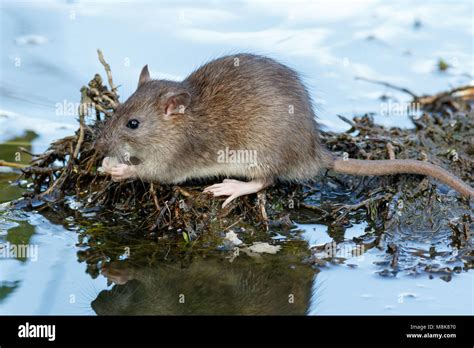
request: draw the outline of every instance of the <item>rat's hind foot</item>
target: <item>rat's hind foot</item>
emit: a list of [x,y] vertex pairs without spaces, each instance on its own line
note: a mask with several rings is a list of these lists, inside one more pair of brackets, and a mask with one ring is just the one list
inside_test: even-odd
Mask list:
[[225,179],[221,184],[215,184],[204,189],[204,192],[211,192],[215,197],[222,196],[229,196],[224,202],[222,206],[223,208],[227,206],[231,201],[238,197],[250,194],[255,193],[271,185],[271,182],[263,180],[255,180],[248,182],[244,182],[236,180],[230,179]]

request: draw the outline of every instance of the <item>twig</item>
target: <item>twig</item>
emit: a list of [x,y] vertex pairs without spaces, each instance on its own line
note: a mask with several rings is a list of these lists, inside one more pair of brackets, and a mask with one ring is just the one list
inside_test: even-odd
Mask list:
[[152,196],[154,204],[158,212],[159,211],[161,210],[161,209],[159,205],[157,196],[155,190],[154,185],[152,182],[150,185],[150,192]]
[[185,189],[181,187],[177,186],[174,188],[182,195],[186,197],[190,197],[192,194],[192,193]]
[[52,167],[51,167],[29,166],[31,167],[24,167],[22,168],[22,172],[26,174],[51,174],[55,172],[62,171],[64,170],[64,167],[56,167],[58,166]]
[[116,87],[113,83],[113,80],[111,70],[109,65],[104,59],[102,51],[99,49],[97,49],[98,56],[101,63],[104,67],[105,68],[108,80],[108,82],[112,92],[115,93],[117,88]]
[[266,192],[265,190],[257,193],[258,207],[261,215],[262,221],[267,232],[269,229],[269,221],[265,206],[266,204]]
[[9,162],[2,160],[0,160],[0,166],[15,168],[20,169],[28,167],[28,165],[19,163]]
[[160,225],[163,218],[167,210],[171,218],[172,216],[172,215],[168,205],[173,205],[176,201],[176,195],[174,195],[169,201],[165,201],[164,203],[165,207],[161,209],[161,210],[154,224],[151,228],[152,230],[156,228],[160,228]]
[[[469,85],[456,88],[447,92],[442,92],[435,95],[418,97],[420,98],[417,101],[423,105],[432,104],[441,99],[446,97],[453,98],[459,98],[463,100],[472,100],[474,97],[474,87]],[[452,100],[449,101],[452,102]]]
[[87,95],[87,88],[83,87],[82,89],[81,87],[81,103],[79,107],[79,122],[80,126],[79,131],[79,136],[73,155],[73,159],[77,158],[81,147],[84,140],[84,129],[86,100],[88,100],[89,99]]
[[40,157],[41,155],[39,154],[35,154],[31,152],[27,149],[23,147],[18,147],[19,150],[33,157]]
[[230,229],[235,226],[242,221],[242,217],[239,218],[239,219],[224,229],[224,231],[228,231]]
[[111,117],[113,113],[107,110],[98,104],[95,104],[95,109],[105,114],[107,117]]
[[416,99],[420,98],[414,93],[408,89],[406,88],[401,87],[382,81],[371,79],[363,77],[355,77],[356,80],[362,80],[367,82],[381,85],[406,93],[410,95],[415,99]]
[[393,145],[389,142],[386,145],[386,147],[390,161],[391,160],[397,159],[396,158]]
[[353,127],[355,128],[356,126],[356,124],[351,120],[342,115],[338,114],[337,116],[343,121],[347,123]]
[[344,116],[338,114],[337,116],[343,121],[349,124],[350,125],[355,129],[361,129],[366,131],[370,131],[373,130],[369,127],[364,126],[356,123],[349,119]]
[[329,214],[327,211],[316,206],[310,205],[304,202],[302,202],[298,205],[306,209],[312,210],[323,214],[322,218],[324,218],[331,214]]
[[368,211],[369,209],[369,205],[373,202],[384,200],[386,201],[392,197],[393,195],[389,193],[386,193],[386,194],[370,197],[356,204],[345,204],[337,208],[333,211],[333,213],[337,213],[342,210],[345,210],[342,215],[341,215],[334,221],[334,225],[340,222],[349,212],[358,210],[359,209],[363,207],[365,207]]

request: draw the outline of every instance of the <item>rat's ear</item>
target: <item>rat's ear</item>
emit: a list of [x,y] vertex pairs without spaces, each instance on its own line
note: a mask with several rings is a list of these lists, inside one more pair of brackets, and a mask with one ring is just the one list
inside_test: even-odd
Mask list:
[[183,90],[169,92],[164,95],[164,107],[165,105],[164,112],[165,118],[170,118],[171,115],[176,114],[184,114],[185,110],[189,105],[191,100],[191,96],[188,92]]
[[150,76],[148,68],[148,65],[145,65],[142,69],[139,79],[138,86],[139,87],[144,83],[149,80],[150,80]]

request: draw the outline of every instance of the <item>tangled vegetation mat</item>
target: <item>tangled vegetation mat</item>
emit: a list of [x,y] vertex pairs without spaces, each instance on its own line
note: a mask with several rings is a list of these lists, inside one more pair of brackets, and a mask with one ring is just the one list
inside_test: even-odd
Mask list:
[[[316,267],[323,267],[328,263],[344,263],[345,259],[336,251],[346,247],[362,246],[364,251],[375,247],[385,251],[386,259],[380,262],[380,275],[393,276],[400,272],[437,274],[445,280],[451,279],[452,273],[464,271],[474,266],[471,235],[472,213],[470,202],[444,185],[429,178],[413,175],[398,175],[382,177],[356,177],[325,172],[310,182],[295,184],[280,183],[260,194],[239,198],[225,209],[221,209],[221,201],[202,192],[208,182],[192,182],[177,186],[137,181],[114,182],[100,170],[101,158],[94,146],[98,130],[107,118],[112,117],[120,98],[110,68],[99,50],[99,59],[105,68],[108,87],[101,75],[96,74],[87,86],[81,88],[81,106],[78,112],[79,128],[75,134],[53,142],[43,154],[34,154],[30,165],[25,167],[4,161],[0,164],[18,168],[33,185],[22,198],[11,204],[18,209],[34,209],[63,224],[79,226],[79,245],[87,240],[88,249],[79,256],[89,264],[91,274],[98,274],[98,261],[120,259],[124,244],[133,247],[133,241],[150,240],[149,248],[140,247],[132,253],[134,258],[151,262],[158,258],[168,258],[191,251],[204,253],[215,248],[215,241],[230,253],[256,242],[267,241],[270,247],[278,241],[270,236],[277,234],[289,235],[294,229],[294,222],[328,225],[328,232],[335,242],[335,252],[328,254],[328,245],[314,246],[303,258]],[[339,116],[352,127],[344,133],[322,132],[322,142],[335,154],[360,159],[413,159],[426,160],[444,167],[472,186],[474,143],[474,86],[465,86],[432,96],[418,96],[408,90],[377,81],[370,81],[411,94],[414,104],[421,108],[423,114],[411,117],[414,127],[410,129],[388,128],[375,124],[370,113],[350,119]],[[343,236],[347,227],[366,221],[365,235],[348,239]],[[291,251],[291,243],[303,243],[295,238],[286,242]],[[165,248],[156,248],[156,242],[164,243]]]

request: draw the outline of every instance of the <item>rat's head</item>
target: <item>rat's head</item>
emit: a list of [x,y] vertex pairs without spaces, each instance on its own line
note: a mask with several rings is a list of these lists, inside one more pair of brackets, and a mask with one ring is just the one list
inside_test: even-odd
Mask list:
[[[185,135],[186,120],[189,112],[188,107],[191,101],[191,95],[182,83],[164,80],[151,80],[147,66],[141,72],[137,89],[126,102],[118,106],[113,116],[107,120],[98,138],[97,147],[99,151],[121,163],[140,165],[142,178],[157,178],[156,166],[165,165],[174,157],[180,141]],[[148,172],[143,168],[149,168]]]

